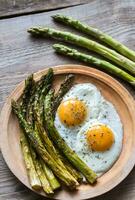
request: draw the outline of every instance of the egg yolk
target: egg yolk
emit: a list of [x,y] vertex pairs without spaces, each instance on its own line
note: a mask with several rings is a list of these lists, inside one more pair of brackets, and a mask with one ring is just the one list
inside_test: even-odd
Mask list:
[[114,135],[110,128],[109,128],[105,125],[96,125],[92,127],[87,131],[87,133],[86,138],[87,136],[87,142],[91,149],[95,151],[105,151],[109,149],[111,147],[114,142]]
[[66,124],[68,126],[75,126],[80,124],[85,120],[86,114],[86,107],[84,103],[82,101],[74,99],[75,100],[68,100],[60,104],[59,108],[58,109],[58,114],[60,119],[62,123]]

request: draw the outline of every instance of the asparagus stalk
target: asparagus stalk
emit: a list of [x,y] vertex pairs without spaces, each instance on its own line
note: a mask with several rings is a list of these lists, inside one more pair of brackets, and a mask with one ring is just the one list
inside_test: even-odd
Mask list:
[[79,183],[82,182],[83,178],[79,171],[75,169],[67,159],[61,154],[60,155],[60,151],[57,149],[56,148],[57,152],[57,155],[58,153],[59,157],[62,161],[63,162],[67,169],[70,173]]
[[27,104],[29,101],[31,93],[31,89],[33,86],[34,82],[33,78],[33,74],[31,74],[25,81],[25,87],[23,91],[23,93],[21,99],[20,105],[24,116],[26,116],[27,106]]
[[135,62],[132,61],[116,52],[116,51],[110,49],[94,41],[78,35],[70,33],[70,32],[59,31],[51,28],[36,27],[28,30],[28,32],[32,34],[32,35],[36,35],[46,37],[50,37],[59,40],[74,44],[78,46],[80,46],[97,53],[119,65],[123,68],[135,75]]
[[50,156],[50,155],[47,151],[45,147],[44,147],[42,142],[40,138],[38,137],[37,136],[36,130],[33,130],[33,128],[27,122],[24,118],[21,112],[21,110],[18,105],[15,101],[12,101],[12,106],[13,110],[17,117],[20,124],[20,125],[26,133],[32,144],[35,149],[45,162],[52,170],[57,177],[67,186],[71,189],[75,189],[78,184],[78,183],[70,174],[70,173],[63,169],[57,163],[54,159],[54,158]]
[[[43,170],[41,161],[38,158],[37,160],[37,155],[32,146],[33,145],[29,145],[31,155],[32,155],[33,162],[35,166],[35,168],[39,177],[44,191],[48,194],[54,193],[53,192],[53,188],[56,189],[57,189],[60,184],[59,184],[57,180],[56,179],[56,184],[52,179],[48,180],[53,182],[51,183],[55,183],[52,188],[48,181],[46,176],[44,170]],[[24,117],[26,117],[26,113],[28,117],[29,115],[27,108],[27,104],[32,103],[33,100],[32,101],[31,97],[33,98],[34,95],[32,97],[33,91],[34,88],[34,93],[35,95],[35,83],[33,79],[33,75],[31,75],[25,82],[25,88],[23,93],[22,98],[21,104],[22,112],[24,115]],[[48,70],[48,72],[46,76],[43,76],[39,82],[41,83],[37,85],[41,85],[42,81],[43,83],[49,81],[51,78],[52,80],[52,70]],[[50,171],[52,171],[48,169],[50,168],[46,168]],[[54,181],[56,178],[54,176]],[[31,106],[31,105],[32,104],[28,105]],[[31,103],[30,101],[31,99]],[[45,166],[45,163],[44,164]]]
[[118,41],[107,34],[101,31],[100,30],[90,26],[86,24],[81,22],[81,21],[73,19],[74,18],[66,16],[59,14],[55,14],[57,15],[52,16],[55,21],[60,22],[61,22],[74,28],[80,31],[81,32],[85,33],[96,38],[100,41],[105,43],[117,51],[121,54],[125,56],[135,62],[135,51],[132,50],[127,47]]
[[44,103],[45,109],[45,119],[47,123],[47,126],[49,134],[51,138],[54,142],[58,148],[67,158],[86,178],[88,182],[92,184],[93,183],[96,181],[97,175],[81,160],[78,156],[66,143],[60,135],[57,130],[54,124],[52,113],[51,102],[52,95],[53,93],[51,89],[50,91],[47,95],[45,99],[45,105]]
[[[34,159],[31,154],[31,149],[26,136],[25,137],[25,133],[22,131],[21,130],[20,141],[22,150],[25,163],[29,178],[31,186],[34,189],[41,189],[41,183],[39,179],[38,174],[36,170]],[[25,83],[25,87],[21,98],[20,106],[22,111],[23,116],[25,117],[26,115],[27,106],[28,100],[29,102],[31,88],[33,84],[33,75],[31,75],[26,79]]]
[[54,44],[53,47],[56,51],[57,52],[64,55],[71,57],[80,61],[82,61],[89,64],[93,64],[104,70],[105,70],[110,73],[115,75],[120,78],[126,81],[131,84],[131,85],[135,87],[135,78],[126,72],[120,69],[114,65],[104,60],[99,59],[93,56],[88,55],[80,52],[74,49],[72,49],[64,45],[56,44]]
[[[30,120],[31,122],[31,117],[33,118],[32,121],[35,121],[33,113],[29,113],[29,111],[34,111],[33,107],[38,104],[39,99],[39,95],[41,91],[43,96],[44,95],[46,94],[51,84],[53,77],[53,73],[52,69],[49,69],[47,75],[43,76],[39,82],[37,84],[35,89],[34,87],[34,91],[31,96],[31,100],[29,106],[28,112],[27,114],[28,120]],[[53,174],[53,172],[49,169],[44,162],[41,162],[41,159],[37,161],[41,167],[42,164],[43,171],[42,169],[40,173],[39,171],[39,177],[40,175],[42,185],[45,191],[46,187],[45,183],[47,182],[46,179],[44,184],[44,180],[46,176],[48,180],[53,191],[60,187],[60,184],[56,178]],[[37,109],[34,110],[37,112],[37,116],[39,116],[38,114],[39,110]],[[45,173],[42,178],[42,173],[44,172]],[[37,126],[33,126],[36,127],[36,134],[37,132]],[[44,171],[45,165],[46,167],[46,173],[45,170]],[[34,157],[37,155],[35,154],[36,155],[32,157]],[[48,185],[47,189],[49,187]],[[42,88],[43,86],[43,90]],[[47,173],[47,177],[46,175]]]
[[[81,182],[82,178],[82,177],[78,171],[74,169],[72,165],[65,159],[64,158],[53,145],[48,136],[44,128],[43,123],[43,112],[42,107],[44,103],[44,96],[45,98],[44,92],[45,86],[41,91],[40,90],[38,94],[39,96],[39,102],[37,102],[34,104],[35,108],[34,109],[36,112],[34,116],[35,116],[36,126],[38,129],[38,133],[39,131],[40,135],[44,142],[44,144],[47,148],[47,150],[50,154],[51,155],[56,158],[55,159],[59,164],[59,165],[65,169],[67,169],[70,173],[77,181]],[[67,76],[63,83],[62,83],[60,88],[56,96],[60,104],[60,100],[62,97],[71,86],[72,82],[73,82],[74,76],[72,75],[68,75],[70,76]],[[55,106],[58,106],[58,103],[56,102]]]
[[44,169],[41,167],[43,166],[39,159],[38,159],[36,154],[32,146],[31,147],[31,153],[34,163],[37,173],[39,177],[44,191],[48,194],[53,194],[53,189],[50,184],[45,173],[44,174]]
[[33,160],[31,156],[31,154],[29,146],[27,139],[24,134],[22,130],[21,132],[21,137],[20,141],[22,150],[23,156],[25,163],[26,168],[30,182],[31,186],[33,189],[37,190],[41,189],[41,184],[37,173],[35,167]]
[[41,163],[45,174],[47,178],[48,179],[51,186],[53,190],[55,190],[59,188],[60,188],[60,184],[52,172],[47,166],[42,159],[40,159],[40,163]]
[[[63,97],[66,93],[71,87],[74,80],[74,75],[72,74],[68,74],[70,75],[67,75],[65,79],[60,86],[60,87],[57,93],[56,94],[52,104],[52,108],[53,116],[54,116],[57,109]],[[83,178],[81,174],[74,168],[73,167],[65,157],[60,153],[58,149],[56,149],[57,153],[57,154],[64,164],[67,169],[75,179],[79,182],[81,182]]]
[[53,103],[52,113],[53,111],[54,115],[63,97],[68,91],[71,87],[73,83],[74,79],[74,75],[73,74],[69,74],[68,77],[67,75],[64,81],[61,85],[56,95],[55,96]]
[[[67,171],[67,168],[66,167],[61,160],[61,159],[53,144],[49,138],[45,130],[42,126],[42,124],[40,118],[40,114],[38,114],[36,120],[36,125],[38,132],[39,133],[41,137],[44,142],[44,144],[46,148],[46,149],[50,155],[54,158],[61,168],[62,168]],[[74,174],[74,170],[73,170],[70,168],[70,172],[72,170],[72,172],[71,174]],[[37,107],[36,110],[39,110]]]

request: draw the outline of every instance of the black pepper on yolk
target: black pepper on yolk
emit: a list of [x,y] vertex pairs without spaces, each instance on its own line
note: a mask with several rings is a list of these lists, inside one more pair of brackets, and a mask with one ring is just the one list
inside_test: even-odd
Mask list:
[[68,100],[64,102],[61,103],[58,109],[58,114],[60,119],[62,123],[66,124],[68,126],[75,126],[80,124],[85,120],[86,114],[86,108],[85,104],[81,101],[76,99],[72,100]]
[[105,125],[96,125],[92,127],[87,131],[86,138],[87,136],[87,142],[91,149],[95,151],[102,151],[100,152],[108,150],[112,145],[114,142],[114,135],[110,128]]

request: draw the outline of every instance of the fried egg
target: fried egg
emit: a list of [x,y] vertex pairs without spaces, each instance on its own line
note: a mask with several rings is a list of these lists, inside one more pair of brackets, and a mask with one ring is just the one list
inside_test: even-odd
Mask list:
[[123,132],[122,128],[122,124],[119,116],[114,106],[103,97],[97,87],[92,84],[88,83],[82,84],[77,84],[73,86],[70,90],[64,97],[56,113],[55,120],[55,125],[62,137],[66,142],[78,155],[88,166],[96,172],[98,176],[102,175],[111,168],[111,167],[118,158],[120,154],[122,147]]

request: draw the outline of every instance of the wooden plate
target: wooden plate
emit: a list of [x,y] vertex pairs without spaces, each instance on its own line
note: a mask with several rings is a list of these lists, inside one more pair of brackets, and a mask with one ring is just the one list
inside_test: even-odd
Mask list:
[[[110,170],[101,177],[98,180],[97,184],[93,186],[87,185],[81,185],[76,192],[71,192],[64,189],[56,193],[53,197],[54,199],[71,200],[75,200],[92,198],[102,194],[110,190],[120,183],[129,173],[132,169],[135,163],[135,107],[134,100],[125,88],[115,80],[108,75],[102,72],[92,68],[79,65],[65,65],[61,66],[54,67],[55,77],[55,88],[58,87],[61,82],[64,78],[67,73],[76,73],[76,78],[75,82],[80,83],[89,82],[95,84],[100,90],[103,96],[109,101],[113,103],[117,110],[119,114],[124,127],[124,133],[123,146],[122,151],[119,158]],[[26,173],[22,156],[19,143],[19,126],[17,121],[15,117],[11,112],[11,99],[18,99],[23,91],[24,86],[24,82],[21,82],[15,89],[8,98],[3,108],[1,113],[0,124],[0,143],[2,152],[5,160],[7,164],[15,176],[26,186],[31,189]],[[35,79],[38,80],[41,76],[47,72],[46,68],[45,70],[35,73]],[[45,196],[44,192],[40,194]]]

